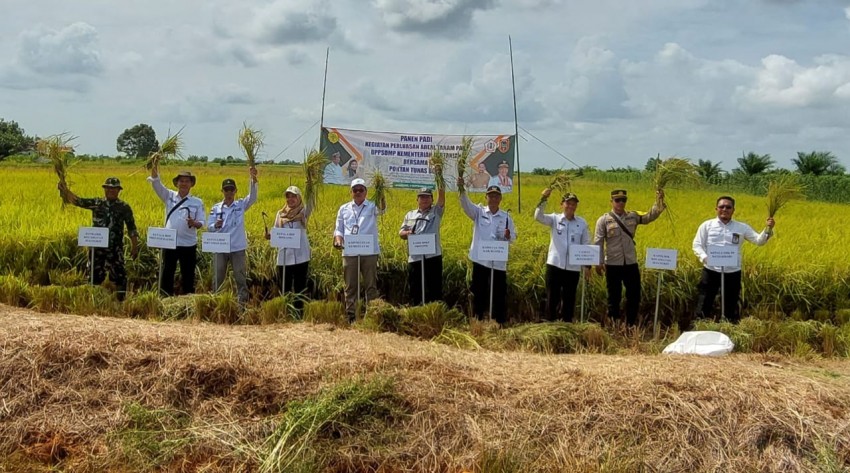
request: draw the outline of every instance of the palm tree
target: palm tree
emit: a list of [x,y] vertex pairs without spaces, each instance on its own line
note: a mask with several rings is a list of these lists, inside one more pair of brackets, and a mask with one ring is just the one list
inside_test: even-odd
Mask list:
[[717,182],[720,178],[723,172],[720,166],[721,162],[714,163],[710,160],[705,160],[699,159],[696,168],[698,173],[704,181],[712,183]]
[[809,174],[817,176],[826,175],[844,174],[845,168],[841,165],[836,157],[827,151],[821,152],[813,151],[809,153],[797,152],[797,158],[792,159],[792,163],[796,166],[798,171],[802,174]]
[[737,159],[739,166],[735,171],[740,172],[748,176],[751,176],[761,174],[773,168],[774,162],[769,154],[759,155],[753,152],[750,152],[745,155],[742,154],[742,157]]

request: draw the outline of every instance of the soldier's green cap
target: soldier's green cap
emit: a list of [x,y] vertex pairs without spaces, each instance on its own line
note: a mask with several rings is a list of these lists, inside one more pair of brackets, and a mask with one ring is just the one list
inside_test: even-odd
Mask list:
[[107,178],[102,186],[104,188],[118,188],[119,190],[123,189],[122,187],[119,179],[115,177],[111,177]]
[[222,183],[222,189],[225,189],[229,187],[236,188],[236,184],[235,180],[228,178],[229,179],[224,179]]

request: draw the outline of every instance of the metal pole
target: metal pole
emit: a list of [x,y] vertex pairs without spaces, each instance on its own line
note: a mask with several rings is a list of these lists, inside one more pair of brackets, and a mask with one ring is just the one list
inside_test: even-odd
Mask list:
[[158,258],[158,265],[159,271],[158,269],[157,286],[157,291],[160,297],[164,295],[161,287],[161,283],[163,268],[163,254],[164,250],[160,248],[160,252]]
[[495,262],[491,261],[490,285],[489,298],[489,312],[488,317],[492,322],[493,316],[492,312],[493,308],[493,297],[494,275],[494,268],[493,266]]
[[284,296],[286,291],[285,289],[286,267],[285,263],[286,259],[286,250],[284,247],[284,256],[282,268],[282,272],[281,291],[281,296]]
[[726,318],[725,307],[725,266],[721,266],[721,316],[724,320]]
[[663,276],[663,272],[659,271],[658,276],[657,283],[656,302],[654,318],[654,338],[657,340],[659,336],[658,319],[660,302],[661,288]]
[[422,257],[421,266],[421,297],[423,307],[426,303],[425,294],[425,256],[423,253]]
[[521,213],[521,191],[520,172],[519,149],[518,122],[516,99],[515,81],[514,72],[512,50],[512,42],[509,34],[509,46],[511,71],[513,102],[515,125],[515,137],[514,141],[515,151],[516,172],[514,176],[516,179],[517,194],[518,212]]
[[361,295],[360,294],[360,283],[361,261],[361,257],[358,253],[357,258],[357,272],[356,276],[357,280],[357,287],[356,310],[356,317],[359,317],[360,313],[360,303],[361,305],[360,299]]
[[326,61],[325,66],[323,83],[322,100],[321,108],[320,125],[320,143],[321,141],[321,137],[323,126],[324,121],[325,100],[326,92],[327,74],[328,70],[329,50],[329,46],[326,50]]
[[90,247],[91,269],[90,274],[91,272],[90,277],[91,285],[94,286],[94,269],[95,257],[94,248]]
[[580,322],[583,323],[585,322],[585,302],[586,284],[586,280],[584,268],[580,268],[581,286],[581,299],[580,318]]

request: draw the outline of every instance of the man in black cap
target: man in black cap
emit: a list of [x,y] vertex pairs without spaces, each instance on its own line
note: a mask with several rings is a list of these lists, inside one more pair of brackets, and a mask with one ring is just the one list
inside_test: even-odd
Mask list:
[[177,187],[177,191],[167,189],[161,182],[158,171],[158,164],[154,164],[151,168],[151,175],[147,179],[151,184],[155,193],[165,203],[165,228],[174,229],[177,233],[177,246],[175,250],[162,249],[163,264],[160,282],[160,289],[162,293],[168,296],[174,295],[174,278],[179,261],[182,283],[182,294],[194,293],[195,270],[197,262],[197,231],[205,224],[205,210],[202,200],[190,194],[191,189],[196,183],[196,178],[190,171],[183,171],[177,174],[172,180],[173,185]]
[[257,169],[252,165],[249,169],[250,180],[249,185],[249,192],[246,198],[236,200],[237,187],[235,180],[229,178],[222,181],[222,188],[223,200],[212,207],[207,231],[215,233],[227,233],[230,237],[230,253],[213,253],[214,265],[214,273],[213,288],[215,292],[220,290],[226,276],[228,261],[232,267],[234,279],[237,286],[237,295],[239,304],[243,307],[247,305],[249,298],[246,273],[246,259],[247,239],[245,227],[245,212],[257,201],[258,191]]
[[110,280],[117,286],[117,298],[122,301],[126,295],[127,277],[124,262],[124,227],[126,226],[131,242],[131,257],[135,259],[138,253],[138,234],[132,210],[129,204],[117,198],[122,188],[119,178],[109,177],[103,184],[105,198],[79,198],[63,183],[59,184],[60,195],[65,202],[92,211],[92,227],[109,228],[109,246],[105,248],[94,248],[94,265],[92,271],[94,284],[102,284],[108,272]]
[[638,325],[638,313],[641,296],[641,284],[634,237],[638,225],[651,223],[659,217],[666,207],[663,190],[656,191],[656,201],[648,213],[633,211],[626,211],[627,190],[618,189],[611,192],[611,211],[601,216],[596,223],[594,244],[600,246],[600,252],[603,258],[596,270],[600,274],[605,273],[608,296],[608,317],[613,321],[620,319],[620,303],[622,296],[622,286],[626,287],[626,321],[628,325]]
[[428,188],[420,188],[417,197],[418,208],[410,211],[405,215],[399,234],[402,239],[407,240],[410,235],[421,234],[435,234],[435,253],[414,256],[409,254],[408,261],[408,284],[410,288],[411,304],[422,304],[422,265],[424,260],[425,284],[425,303],[442,300],[442,251],[440,237],[440,227],[445,205],[445,191],[442,187],[438,189],[438,198],[435,205],[433,199],[433,191]]

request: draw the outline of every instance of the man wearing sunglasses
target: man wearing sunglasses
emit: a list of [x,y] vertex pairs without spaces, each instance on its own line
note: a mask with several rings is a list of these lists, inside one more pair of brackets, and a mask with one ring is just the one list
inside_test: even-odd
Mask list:
[[544,214],[546,203],[551,193],[551,189],[547,188],[542,191],[541,201],[535,210],[534,217],[538,222],[550,228],[550,244],[547,258],[546,275],[547,313],[550,321],[562,320],[566,322],[573,322],[577,286],[580,276],[581,266],[567,264],[570,245],[587,245],[589,241],[589,230],[585,220],[575,214],[579,201],[578,197],[572,193],[568,193],[561,198],[561,213]]
[[245,213],[257,201],[258,191],[257,169],[252,166],[249,170],[250,179],[249,184],[249,193],[245,199],[236,199],[237,189],[235,180],[229,178],[222,181],[222,190],[223,200],[217,203],[212,207],[209,217],[208,231],[218,233],[227,233],[230,237],[230,253],[213,253],[214,265],[214,279],[213,286],[216,293],[220,290],[227,273],[227,264],[230,263],[237,288],[238,301],[241,307],[245,307],[249,299],[246,274],[246,259],[247,239],[245,227]]
[[[380,251],[377,224],[377,217],[385,212],[386,202],[374,203],[366,199],[367,195],[367,188],[364,179],[358,178],[351,181],[350,190],[352,201],[344,204],[338,210],[333,244],[336,249],[343,249],[346,235],[373,235],[373,254],[357,256],[343,256],[343,264],[345,288],[345,308],[349,322],[354,322],[356,313],[358,278],[362,278],[367,301],[376,299],[380,297],[377,287],[377,262]],[[358,274],[358,258],[360,258],[360,271]]]
[[618,189],[611,192],[612,210],[599,218],[596,224],[594,242],[599,247],[604,259],[597,268],[597,273],[606,275],[606,281],[608,296],[608,317],[613,321],[621,320],[620,307],[623,285],[626,290],[626,324],[636,326],[639,322],[638,313],[641,296],[641,282],[634,237],[638,225],[644,225],[655,221],[666,208],[663,190],[656,191],[656,201],[648,213],[626,210],[627,190]]
[[[695,315],[698,318],[711,318],[714,302],[721,285],[721,270],[724,274],[725,314],[730,322],[737,323],[740,318],[738,303],[741,287],[741,271],[740,260],[737,266],[713,267],[708,264],[708,246],[739,246],[746,240],[759,246],[766,244],[771,235],[775,222],[771,216],[766,221],[766,228],[760,233],[756,233],[749,225],[732,219],[735,209],[735,200],[729,196],[720,196],[716,203],[716,218],[703,222],[698,229],[693,242],[693,251],[704,266],[698,288],[698,296]],[[687,330],[690,324],[690,320],[681,322],[682,330]]]

